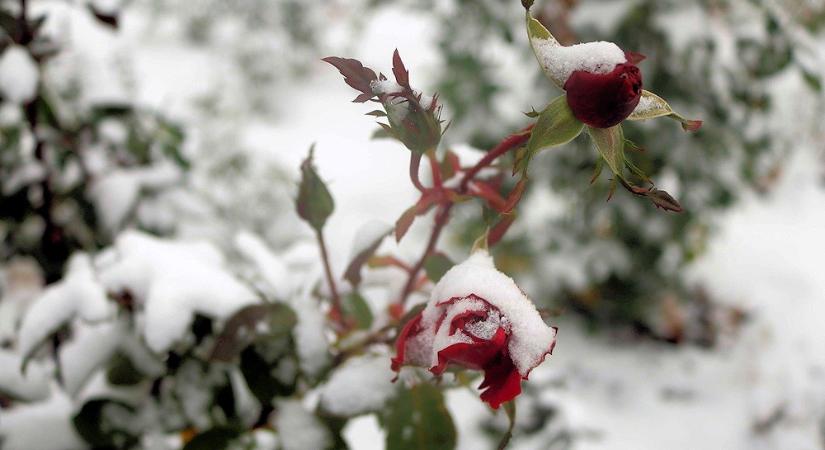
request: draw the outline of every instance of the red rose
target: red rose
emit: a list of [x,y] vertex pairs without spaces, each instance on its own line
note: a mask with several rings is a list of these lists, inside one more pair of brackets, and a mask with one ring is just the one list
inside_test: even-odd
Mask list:
[[618,124],[629,116],[639,103],[642,92],[642,74],[635,64],[643,59],[642,55],[631,53],[625,53],[627,62],[615,65],[614,69],[607,73],[596,73],[583,70],[575,70],[566,81],[564,86],[567,96],[567,101],[574,116],[582,122],[593,127],[602,128],[608,128]]
[[435,287],[429,302],[423,311],[408,322],[399,335],[396,342],[397,355],[392,361],[392,370],[399,371],[402,365],[410,364],[427,367],[433,374],[441,375],[450,363],[474,370],[484,370],[485,377],[479,388],[484,390],[480,398],[496,410],[501,404],[515,398],[521,391],[521,380],[527,378],[531,370],[543,361],[546,355],[552,352],[555,342],[556,329],[546,326],[533,304],[517,286],[513,280],[495,268],[488,252],[478,251],[463,263],[455,266],[446,273]]

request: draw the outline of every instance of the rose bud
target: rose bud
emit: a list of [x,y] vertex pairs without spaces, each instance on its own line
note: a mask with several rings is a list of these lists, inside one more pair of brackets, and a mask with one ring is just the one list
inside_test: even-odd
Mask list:
[[399,372],[401,365],[414,365],[426,367],[435,375],[441,375],[449,364],[484,371],[481,399],[496,409],[503,403],[511,400],[521,393],[521,381],[551,353],[555,344],[556,328],[547,326],[532,303],[510,277],[497,270],[490,255],[482,250],[474,253],[464,262],[451,268],[436,285],[427,306],[404,326],[396,341],[397,356],[392,360],[392,369]]
[[607,128],[617,125],[631,114],[639,102],[642,92],[642,75],[636,64],[643,60],[645,56],[635,53],[622,51],[616,44],[608,42],[593,42],[561,47],[555,40],[534,40],[534,46],[542,66],[552,79],[558,82],[566,92],[567,101],[574,116],[583,123],[596,128]]

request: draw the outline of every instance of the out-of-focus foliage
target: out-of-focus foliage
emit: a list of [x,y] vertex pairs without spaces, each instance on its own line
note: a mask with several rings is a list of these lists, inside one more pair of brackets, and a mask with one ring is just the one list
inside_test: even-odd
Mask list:
[[[20,101],[0,96],[0,185],[0,258],[7,259],[14,255],[31,255],[44,268],[48,282],[58,278],[72,251],[96,249],[110,242],[114,234],[126,225],[150,226],[141,222],[138,212],[140,200],[177,183],[189,164],[182,151],[184,137],[181,127],[157,114],[127,103],[82,102],[78,86],[52,74],[59,69],[60,44],[42,31],[47,15],[34,16],[29,12],[25,21],[21,19],[21,8],[13,2],[4,2],[1,11],[4,43],[12,43],[0,52],[23,51],[31,56],[37,78],[33,95]],[[10,90],[18,83],[27,83],[24,63],[4,67]]]

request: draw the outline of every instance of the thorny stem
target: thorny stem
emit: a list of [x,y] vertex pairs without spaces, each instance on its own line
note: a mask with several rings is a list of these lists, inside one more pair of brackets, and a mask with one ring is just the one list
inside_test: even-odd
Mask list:
[[[459,184],[458,194],[466,193],[470,181],[484,168],[489,166],[499,157],[525,144],[529,139],[533,124],[524,129],[507,137],[491,150],[469,170],[465,173]],[[435,223],[424,251],[420,257],[410,270],[405,284],[399,299],[401,305],[405,304],[409,296],[414,289],[417,277],[423,266],[426,259],[434,250],[441,233],[449,220],[451,210],[454,203],[447,203],[441,206],[435,217]]]
[[330,263],[326,243],[323,234],[321,230],[316,230],[316,235],[320,250],[325,273],[331,294],[332,300],[332,306],[329,315],[333,321],[343,326],[341,310],[341,300],[334,277],[333,277]]

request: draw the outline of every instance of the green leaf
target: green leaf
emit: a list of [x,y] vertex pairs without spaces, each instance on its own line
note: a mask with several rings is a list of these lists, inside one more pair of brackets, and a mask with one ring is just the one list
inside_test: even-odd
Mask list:
[[530,138],[527,143],[528,159],[543,149],[565,144],[569,142],[578,136],[584,128],[584,124],[575,118],[566,100],[566,96],[562,95],[553,100],[541,113],[531,133]]
[[211,359],[219,361],[230,362],[245,348],[255,341],[262,338],[269,339],[276,339],[288,336],[297,322],[297,316],[289,306],[281,303],[266,303],[247,306],[236,312],[226,323],[222,332],[217,338],[212,352]]
[[535,56],[545,75],[558,87],[562,89],[566,80],[562,80],[555,76],[551,70],[546,66],[537,44],[553,46],[559,46],[560,44],[550,32],[536,19],[528,11],[526,14],[526,24],[528,37]]
[[94,399],[85,403],[80,410],[72,419],[73,424],[79,435],[93,448],[131,448],[138,444],[138,437],[132,434],[119,423],[113,423],[112,418],[116,417],[133,416],[135,412],[133,407],[120,401],[105,399]]
[[296,208],[299,216],[311,225],[316,231],[320,232],[327,220],[334,210],[334,201],[326,186],[317,173],[313,164],[314,143],[309,152],[308,156],[301,165],[302,178],[299,187],[298,196],[296,200]]
[[344,298],[342,306],[346,315],[346,316],[355,318],[358,328],[367,329],[372,325],[373,319],[373,315],[368,305],[362,295],[358,291],[353,291]]
[[617,125],[609,128],[599,128],[587,127],[588,133],[592,139],[597,150],[613,173],[620,179],[624,179],[622,172],[625,163],[624,152],[624,147],[625,141],[621,125]]
[[454,264],[447,256],[441,253],[434,253],[426,258],[424,264],[424,268],[428,278],[434,283],[437,283],[443,276]]
[[121,353],[116,353],[109,362],[107,373],[107,379],[112,385],[121,386],[132,386],[137,384],[143,380],[145,376],[132,362],[128,357]]
[[456,447],[456,430],[452,419],[445,405],[442,393],[436,386],[424,382],[409,389],[401,387],[397,396],[391,403],[384,418],[384,422],[387,433],[386,440],[386,448],[396,450],[426,450],[433,449],[448,450]]
[[204,432],[198,434],[183,447],[182,450],[219,450],[233,448],[232,445],[241,435],[241,431],[238,427],[222,426],[217,426]]

